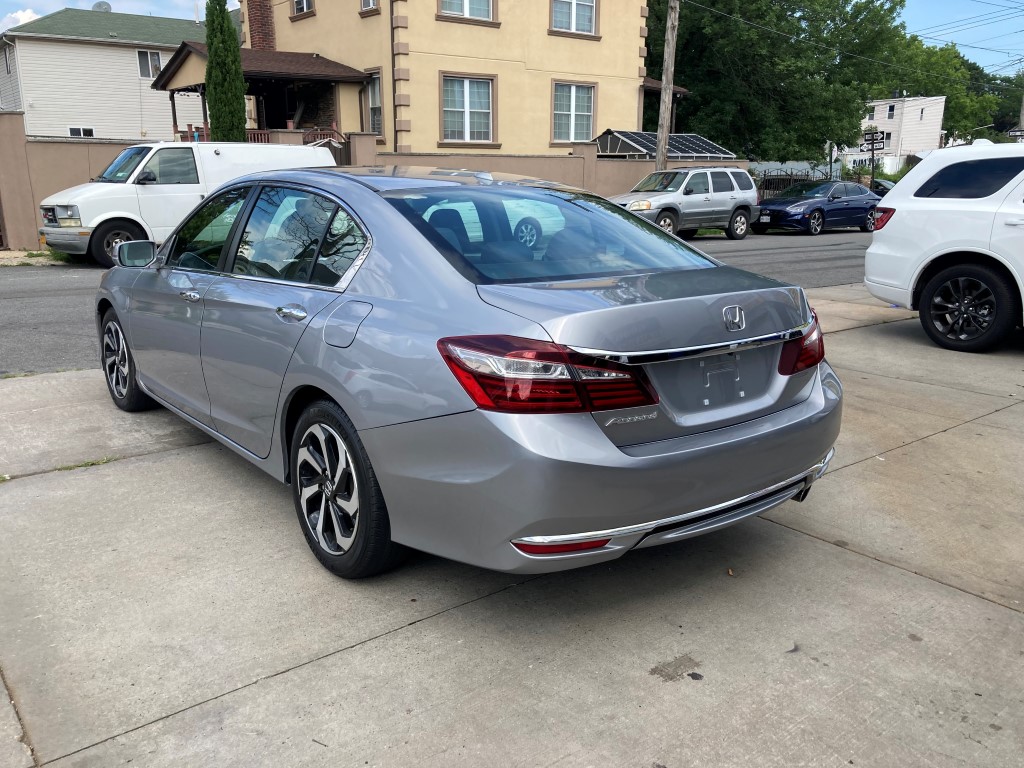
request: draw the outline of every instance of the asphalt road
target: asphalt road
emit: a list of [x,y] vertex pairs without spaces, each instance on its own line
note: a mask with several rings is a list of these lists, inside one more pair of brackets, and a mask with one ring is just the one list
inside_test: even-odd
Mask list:
[[[42,267],[6,267],[0,273],[0,374],[47,372],[98,367],[95,327],[92,314],[93,298],[103,270],[95,266],[73,265]],[[871,236],[857,231],[827,232],[817,237],[786,233],[751,236],[741,241],[730,241],[723,235],[694,238],[693,245],[728,264],[809,288],[855,283],[863,280],[863,258]]]

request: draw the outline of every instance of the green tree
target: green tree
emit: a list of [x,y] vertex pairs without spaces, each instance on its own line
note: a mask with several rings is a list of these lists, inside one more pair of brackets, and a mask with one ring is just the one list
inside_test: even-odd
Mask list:
[[205,81],[205,93],[208,106],[212,140],[246,142],[245,85],[242,72],[240,49],[238,35],[230,19],[225,0],[207,0],[206,11],[206,41],[208,52]]

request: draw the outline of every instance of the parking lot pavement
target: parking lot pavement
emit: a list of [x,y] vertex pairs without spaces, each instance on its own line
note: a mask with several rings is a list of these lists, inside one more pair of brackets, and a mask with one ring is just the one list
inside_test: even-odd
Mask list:
[[[505,576],[418,554],[394,573],[364,582],[342,582],[324,571],[307,550],[286,489],[215,443],[162,448],[158,420],[139,429],[156,435],[142,454],[94,467],[51,473],[37,468],[112,451],[119,412],[80,380],[67,387],[94,393],[80,404],[82,429],[69,431],[67,454],[53,454],[41,438],[24,449],[39,473],[0,484],[0,669],[17,706],[17,728],[6,728],[0,695],[0,765],[8,752],[25,764],[19,727],[39,763],[75,768],[116,766],[296,765],[461,766],[500,765],[1017,766],[1024,749],[1024,544],[1019,471],[1024,443],[1024,348],[983,356],[958,356],[933,347],[914,322],[879,304],[877,315],[826,335],[827,354],[846,384],[846,412],[836,462],[803,504],[789,503],[770,515],[705,537],[633,553],[609,565],[540,577]],[[811,297],[827,329],[834,325],[825,301],[835,302],[837,320],[870,306],[854,287]],[[0,403],[34,401],[16,379],[0,382]],[[57,439],[61,421],[49,414],[39,429]],[[1,426],[27,410],[9,407]]]

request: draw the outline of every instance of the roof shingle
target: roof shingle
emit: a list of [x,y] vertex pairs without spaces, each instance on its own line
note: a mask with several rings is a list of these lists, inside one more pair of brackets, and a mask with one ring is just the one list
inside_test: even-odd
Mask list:
[[[131,43],[176,47],[184,40],[206,38],[206,28],[204,23],[186,19],[107,12],[71,8],[67,8],[10,29],[3,34],[14,37],[24,35]],[[237,26],[238,13],[232,11],[232,18]]]

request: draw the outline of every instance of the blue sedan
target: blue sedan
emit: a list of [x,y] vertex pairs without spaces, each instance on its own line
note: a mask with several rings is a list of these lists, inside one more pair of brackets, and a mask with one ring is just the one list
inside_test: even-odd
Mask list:
[[800,230],[816,236],[826,229],[858,226],[864,232],[873,232],[875,207],[881,198],[860,184],[848,182],[812,181],[799,183],[788,188],[774,198],[762,201],[758,221],[752,225],[753,232],[762,234],[769,229],[783,229]]

